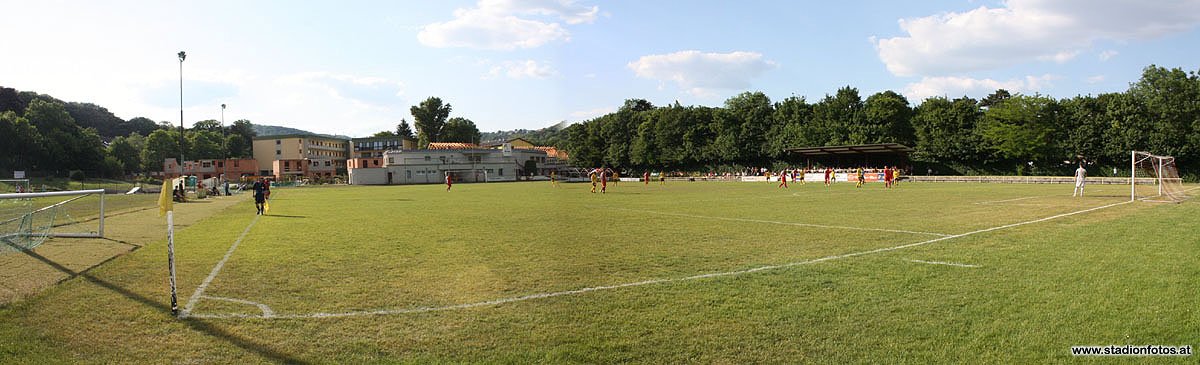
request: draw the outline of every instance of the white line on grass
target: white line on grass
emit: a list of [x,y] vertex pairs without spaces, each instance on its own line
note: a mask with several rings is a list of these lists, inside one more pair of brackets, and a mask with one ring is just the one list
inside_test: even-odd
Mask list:
[[263,312],[262,317],[267,318],[271,318],[275,316],[274,312],[270,308],[270,307],[264,304],[246,300],[241,299],[221,297],[209,296],[205,295],[200,298],[207,299],[218,300],[250,305],[256,306]]
[[721,220],[786,225],[808,227],[834,229],[854,230],[865,231],[875,231],[940,236],[946,237],[952,235],[939,233],[903,230],[898,230],[878,228],[869,228],[845,226],[838,226],[791,222],[774,221],[738,218],[707,216],[680,213],[662,212],[647,210],[640,210],[624,208],[609,208],[607,209],[665,215],[695,218]]
[[973,268],[977,268],[982,266],[978,265],[966,264],[937,261],[929,261],[910,259],[906,259],[906,261],[917,263],[931,264],[938,265],[945,265],[962,267]]
[[1024,197],[1011,199],[991,201],[977,202],[973,204],[989,204],[1009,202],[1023,200],[1037,198],[1042,196],[1027,196],[1029,197]]
[[253,226],[259,219],[262,215],[256,215],[254,219],[249,223],[241,234],[228,250],[220,261],[214,267],[210,273],[197,288],[185,306],[184,310],[179,313],[179,318],[185,318],[189,317],[191,312],[195,305],[198,299],[202,297],[205,290],[222,268],[226,261],[230,258],[232,254]]
[[1116,203],[1038,219],[989,228],[907,244],[839,255],[822,257],[815,259],[776,265],[770,265],[735,271],[710,273],[670,279],[654,279],[636,282],[583,288],[574,290],[535,294],[478,302],[436,307],[432,306],[402,309],[359,311],[332,313],[290,314],[276,315],[272,317],[247,314],[197,314],[191,316],[198,318],[263,318],[286,319],[329,318],[363,316],[405,314],[462,309],[497,305],[530,300],[572,295],[605,290],[643,286],[656,284],[687,281],[717,277],[734,276],[810,264],[909,248],[972,235],[1036,223],[1131,203],[1130,201]]

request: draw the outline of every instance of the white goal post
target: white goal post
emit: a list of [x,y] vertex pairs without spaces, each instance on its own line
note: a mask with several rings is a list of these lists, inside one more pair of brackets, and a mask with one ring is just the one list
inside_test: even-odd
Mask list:
[[445,171],[445,175],[451,177],[453,183],[490,182],[487,170],[482,168],[474,168],[476,169],[471,169],[449,170]]
[[33,249],[49,237],[103,238],[105,221],[105,190],[101,189],[86,190],[28,193],[0,193],[0,241],[4,244],[0,251],[21,250]]
[[1131,151],[1130,197],[1132,201],[1140,200],[1154,202],[1179,202],[1187,198],[1182,185],[1182,181],[1175,163],[1175,158],[1171,156],[1162,156],[1140,151]]

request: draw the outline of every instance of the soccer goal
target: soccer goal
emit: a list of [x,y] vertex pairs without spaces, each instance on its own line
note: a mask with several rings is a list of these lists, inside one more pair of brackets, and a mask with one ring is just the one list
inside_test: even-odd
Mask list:
[[101,189],[89,190],[31,193],[8,193],[0,194],[0,253],[29,250],[41,245],[48,237],[65,237],[98,238],[103,237],[105,219],[105,191]]
[[1187,192],[1183,187],[1182,181],[1175,163],[1175,158],[1171,156],[1159,156],[1147,152],[1131,151],[1131,177],[1130,181],[1131,193],[1131,200],[1139,200],[1153,202],[1180,202],[1188,197]]
[[462,170],[450,170],[445,172],[445,175],[450,176],[452,180],[452,182],[457,183],[461,182],[465,183],[476,182],[490,182],[487,171],[484,169],[464,169]]
[[26,193],[31,192],[30,187],[29,179],[0,179],[0,193]]

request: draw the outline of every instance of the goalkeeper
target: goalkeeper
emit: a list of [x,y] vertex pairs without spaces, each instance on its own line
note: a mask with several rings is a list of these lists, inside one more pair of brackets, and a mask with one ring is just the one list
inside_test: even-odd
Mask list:
[[1086,179],[1086,170],[1084,167],[1084,163],[1080,162],[1079,166],[1075,172],[1075,186],[1073,194],[1073,197],[1077,196],[1082,198]]

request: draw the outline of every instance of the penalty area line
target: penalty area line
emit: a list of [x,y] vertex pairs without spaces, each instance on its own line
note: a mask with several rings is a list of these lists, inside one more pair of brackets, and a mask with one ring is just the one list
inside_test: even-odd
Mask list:
[[647,210],[641,210],[622,208],[608,208],[608,209],[643,213],[695,218],[757,223],[770,224],[786,225],[806,227],[847,230],[870,231],[927,235],[947,237],[952,235],[940,233],[890,229],[880,228],[869,228],[845,226],[826,225],[792,222],[772,221],[741,218],[717,217],[679,213],[663,212]]
[[910,259],[904,259],[910,262],[927,264],[942,265],[955,266],[959,267],[976,268],[981,267],[980,265],[966,264],[948,262],[936,261],[929,261]]
[[210,273],[197,288],[188,301],[183,310],[179,313],[178,317],[182,319],[192,316],[191,313],[197,301],[202,297],[205,290],[223,267],[232,254],[240,244],[251,229],[262,215],[256,215],[254,219],[248,224],[241,234],[227,251],[223,257],[214,267]]
[[1028,221],[1010,224],[942,237],[919,242],[871,250],[824,257],[808,260],[775,265],[770,265],[741,270],[702,274],[677,278],[655,279],[613,285],[589,287],[573,290],[535,294],[477,302],[445,306],[432,306],[411,308],[340,312],[328,312],[304,314],[276,314],[272,316],[239,313],[221,314],[198,314],[191,317],[211,319],[235,318],[278,319],[306,319],[407,314],[464,309],[504,304],[531,300],[573,295],[606,290],[688,281],[711,278],[734,276],[811,264],[910,248],[973,235],[1047,221],[1131,203],[1131,200],[1117,203],[1076,211]]

